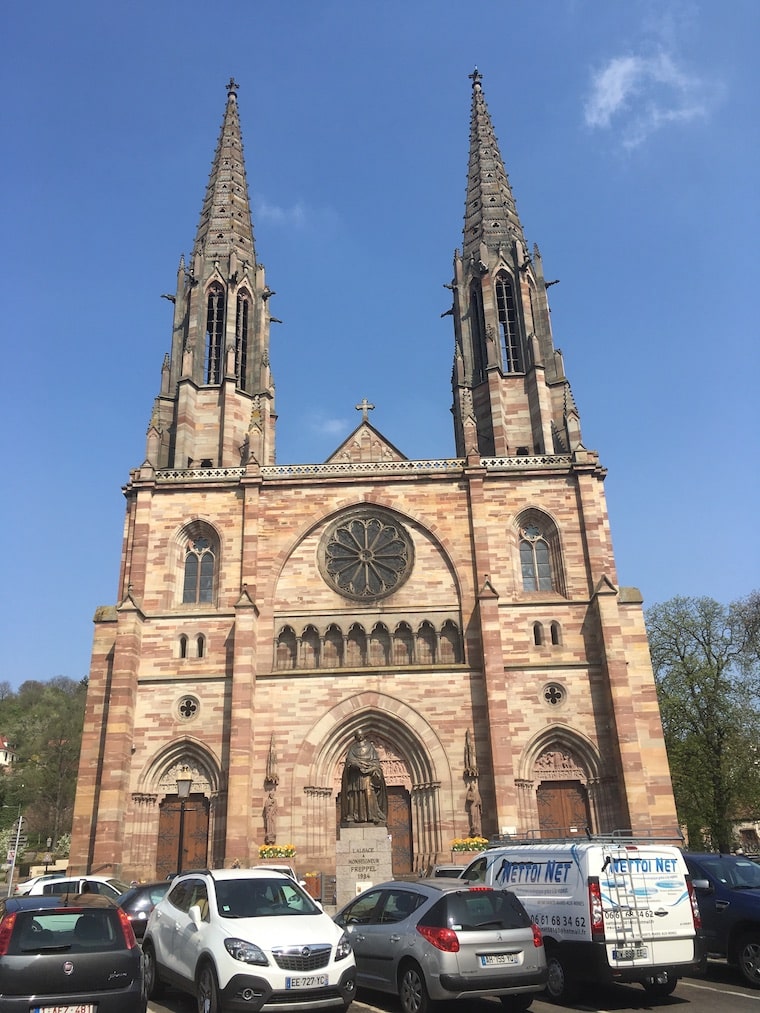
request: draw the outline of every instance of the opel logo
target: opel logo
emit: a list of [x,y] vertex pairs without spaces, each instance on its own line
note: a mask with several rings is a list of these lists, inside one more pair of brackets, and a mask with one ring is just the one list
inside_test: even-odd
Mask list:
[[72,975],[74,968],[74,964],[68,960],[63,963],[62,967],[64,974],[68,975]]
[[308,958],[311,954],[311,950],[309,946],[306,946],[302,948],[301,952],[301,956],[304,958]]

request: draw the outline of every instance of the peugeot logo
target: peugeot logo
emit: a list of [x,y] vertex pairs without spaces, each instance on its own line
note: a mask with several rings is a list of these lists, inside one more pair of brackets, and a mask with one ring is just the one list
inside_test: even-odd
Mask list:
[[302,948],[301,952],[301,956],[304,958],[308,958],[311,954],[311,950],[309,946],[306,946]]
[[63,963],[62,967],[64,974],[68,975],[72,975],[74,968],[74,964],[68,960]]

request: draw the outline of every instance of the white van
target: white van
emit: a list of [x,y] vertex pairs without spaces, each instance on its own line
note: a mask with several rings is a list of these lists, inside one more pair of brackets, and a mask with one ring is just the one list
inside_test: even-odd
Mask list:
[[614,837],[567,841],[510,844],[491,847],[472,862],[462,873],[462,879],[510,889],[517,895],[543,933],[549,971],[547,993],[555,1000],[570,1000],[581,982],[640,982],[651,997],[670,995],[679,977],[697,970],[702,960],[701,924],[695,895],[682,854],[677,847],[651,842],[639,843]]

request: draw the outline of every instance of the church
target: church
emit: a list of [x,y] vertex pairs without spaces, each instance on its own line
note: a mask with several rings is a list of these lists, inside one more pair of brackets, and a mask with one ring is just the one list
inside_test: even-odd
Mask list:
[[487,106],[480,73],[471,74],[470,141],[463,237],[452,267],[452,457],[418,460],[412,447],[396,447],[372,424],[370,402],[359,403],[358,425],[323,463],[295,465],[277,462],[275,390],[270,353],[271,294],[255,245],[235,81],[231,81],[191,257],[179,262],[170,349],[163,359],[148,425],[144,462],[129,473],[117,603],[97,608],[69,869],[145,880],[186,868],[255,865],[264,844],[292,857],[300,873],[335,875],[345,757],[356,740],[371,748],[385,780],[383,809],[395,875],[413,874],[450,859],[455,840],[498,835],[552,837],[614,832],[675,835],[677,822],[639,591],[618,585],[599,455],[586,446],[563,356],[554,345],[544,271],[538,248],[528,246]]

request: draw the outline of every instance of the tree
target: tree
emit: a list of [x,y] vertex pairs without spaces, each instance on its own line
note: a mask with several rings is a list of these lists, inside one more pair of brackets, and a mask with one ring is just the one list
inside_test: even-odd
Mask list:
[[87,685],[85,680],[79,682],[63,677],[56,677],[48,682],[30,681],[23,683],[16,693],[11,693],[0,700],[0,728],[16,748],[16,759],[12,767],[4,770],[0,783],[4,815],[10,819],[12,807],[21,806],[25,815],[30,844],[37,840],[44,842],[49,837],[56,841],[71,829]]
[[733,827],[737,819],[760,812],[760,792],[758,788],[760,715],[760,653],[757,649],[760,612],[760,596],[756,594],[726,607],[709,598],[676,597],[647,611],[646,622],[679,820],[687,826],[691,847],[705,846],[728,852],[735,844]]

